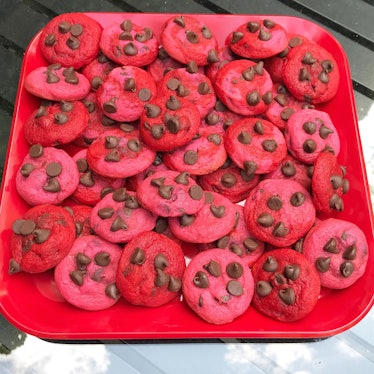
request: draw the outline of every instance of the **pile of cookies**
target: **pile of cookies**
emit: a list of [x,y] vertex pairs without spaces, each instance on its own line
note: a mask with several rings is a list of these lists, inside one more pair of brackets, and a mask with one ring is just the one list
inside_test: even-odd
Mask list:
[[[252,307],[271,318],[286,322],[298,320],[312,311],[323,287],[342,289],[350,286],[364,274],[368,258],[368,245],[364,234],[354,223],[335,218],[321,219],[320,214],[344,210],[344,194],[349,193],[349,176],[338,162],[340,147],[339,131],[327,112],[318,109],[318,105],[333,99],[339,87],[339,68],[333,56],[325,49],[304,36],[292,34],[271,19],[259,18],[238,26],[227,35],[225,44],[220,46],[212,30],[194,15],[179,15],[166,18],[158,39],[151,28],[133,23],[130,17],[106,27],[84,14],[73,13],[58,15],[44,27],[39,37],[39,49],[46,63],[27,74],[24,84],[26,91],[40,99],[40,105],[24,123],[24,134],[30,148],[16,174],[15,183],[19,195],[31,208],[12,225],[10,273],[27,272],[32,274],[54,269],[55,282],[60,293],[72,306],[88,310],[103,310],[119,302],[156,308],[180,297],[199,317],[212,324],[229,323]],[[187,243],[199,251],[188,259],[183,250]]]

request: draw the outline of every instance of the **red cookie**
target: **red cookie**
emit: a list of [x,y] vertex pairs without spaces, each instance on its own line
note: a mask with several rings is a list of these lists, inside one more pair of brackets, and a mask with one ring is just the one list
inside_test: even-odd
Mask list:
[[178,17],[173,16],[166,21],[161,31],[161,44],[170,56],[186,65],[193,60],[198,66],[204,66],[210,63],[218,61],[217,49],[218,45],[217,41],[215,37],[207,26],[195,17],[188,15],[182,15]]
[[100,135],[87,149],[87,161],[91,169],[95,172],[103,176],[111,178],[123,178],[135,175],[150,166],[154,160],[156,155],[150,148],[139,139],[139,131],[130,125],[123,124],[120,128],[108,131]]
[[229,199],[231,201],[235,203],[239,202],[245,199],[249,193],[260,181],[260,176],[257,174],[247,175],[243,169],[241,169],[228,158],[225,163],[218,169],[208,174],[199,175],[197,180],[198,182],[204,190],[217,192]]
[[231,110],[236,113],[247,116],[257,115],[263,113],[271,102],[272,96],[273,83],[268,73],[263,67],[263,61],[257,62],[242,59],[229,62],[222,67],[217,73],[215,77],[214,86],[218,98]]
[[77,166],[72,158],[63,150],[52,147],[43,147],[38,144],[30,147],[29,152],[24,159],[22,164],[17,172],[15,181],[17,190],[19,194],[29,205],[48,204],[59,204],[73,193],[77,187],[79,182],[79,172]]
[[116,285],[116,275],[119,261],[122,251],[120,246],[106,241],[95,235],[88,235],[76,239],[71,249],[67,255],[56,267],[54,275],[54,279],[57,287],[63,297],[71,304],[81,309],[92,311],[104,310],[115,304],[121,297]]
[[337,289],[343,289],[352,285],[364,274],[368,260],[368,254],[369,250],[365,235],[361,229],[351,222],[334,218],[329,218],[318,223],[309,231],[305,238],[303,246],[303,254],[317,270],[321,281],[321,285],[328,288]]
[[119,289],[125,300],[132,304],[148,307],[155,307],[163,305],[173,300],[181,294],[181,290],[182,276],[186,267],[183,252],[179,245],[167,237],[155,232],[150,231],[139,235],[124,246],[118,269],[116,281]]
[[180,97],[183,97],[195,104],[200,114],[201,118],[205,117],[211,109],[215,106],[216,100],[216,96],[211,82],[207,76],[200,72],[196,64],[190,63],[186,68],[172,69],[166,73],[158,84],[159,95],[168,97],[171,95],[176,95]]
[[288,89],[298,100],[305,101],[315,104],[326,102],[334,97],[339,87],[340,75],[337,63],[332,55],[324,48],[321,45],[313,43],[304,43],[290,50],[283,65],[282,75],[283,81]]
[[89,116],[88,111],[84,104],[80,101],[68,102],[62,102],[46,106],[41,106],[32,113],[24,124],[24,133],[27,141],[31,144],[40,144],[43,146],[55,146],[72,142],[82,134],[88,124]]
[[190,176],[187,172],[180,173],[176,171],[169,170],[167,171],[160,171],[156,172],[145,179],[138,185],[137,194],[137,198],[141,205],[155,214],[164,217],[174,217],[181,216],[185,214],[193,214],[199,211],[204,204],[204,193],[202,189]]
[[324,151],[319,154],[314,165],[312,177],[312,196],[314,205],[317,211],[321,213],[330,213],[334,211],[342,211],[344,208],[344,202],[341,196],[349,191],[349,181],[345,177],[345,169],[339,165],[338,161],[335,155],[328,151]]
[[103,53],[111,60],[120,65],[128,65],[140,67],[145,66],[152,62],[156,58],[158,51],[158,42],[153,34],[153,32],[150,27],[145,27],[134,24],[130,19],[126,19],[119,23],[114,23],[104,28],[101,36],[100,47]]
[[186,171],[193,175],[201,175],[209,173],[217,169],[224,164],[227,156],[222,135],[219,134],[210,129],[201,129],[196,137],[184,146],[179,148],[172,152],[166,153],[163,156],[164,163],[171,169],[176,170],[181,172]]
[[222,195],[214,192],[205,192],[205,203],[201,209],[195,214],[185,214],[179,217],[170,217],[168,220],[170,229],[176,237],[184,241],[192,243],[209,243],[217,240],[231,231],[235,225],[236,219],[236,209],[235,205]]
[[328,113],[317,109],[305,109],[292,114],[288,121],[287,127],[285,130],[285,137],[289,152],[296,158],[302,162],[310,165],[314,163],[319,153],[323,151],[328,150],[332,152],[337,156],[340,151],[340,141],[338,132]]
[[226,150],[229,156],[236,165],[245,171],[248,176],[255,174],[263,174],[275,170],[286,156],[287,152],[286,141],[281,131],[274,125],[270,122],[266,120],[253,117],[248,117],[237,121],[228,127],[224,139]]
[[319,297],[320,291],[320,280],[317,272],[311,263],[300,253],[288,248],[281,248],[264,253],[254,265],[252,269],[255,287],[252,304],[258,311],[276,320],[284,322],[290,322],[298,320],[308,315],[313,309]]
[[74,101],[84,99],[90,91],[90,83],[84,75],[75,71],[72,67],[63,68],[61,64],[53,64],[53,65],[38,67],[33,70],[25,76],[24,86],[27,91],[32,94],[43,99],[54,101]]
[[197,133],[200,123],[200,114],[196,106],[188,100],[174,95],[168,96],[158,96],[144,106],[145,110],[141,116],[139,127],[140,135],[143,141],[152,149],[156,151],[171,151],[188,143]]
[[240,26],[230,34],[228,41],[230,49],[239,56],[252,59],[264,59],[275,55],[283,51],[287,46],[288,40],[286,31],[282,26],[270,19],[266,19],[256,18]]
[[283,247],[290,246],[307,233],[314,223],[316,215],[315,209],[310,195],[306,189],[298,183],[291,180],[271,179],[267,179],[260,182],[249,194],[245,203],[245,209],[244,213],[248,228],[253,235],[259,239],[278,247]]
[[10,274],[21,271],[31,273],[40,273],[55,267],[66,255],[69,251],[76,237],[76,231],[74,221],[72,216],[65,208],[48,204],[42,204],[31,208],[24,214],[23,218],[17,219],[13,222],[10,246],[12,257],[9,264],[9,270]]
[[82,13],[65,13],[57,16],[50,21],[42,30],[39,41],[39,46],[44,57],[51,63],[59,63],[65,66],[71,66],[78,69],[92,61],[97,55],[99,51],[99,45],[102,29],[101,25],[97,21]]
[[93,206],[99,202],[104,195],[118,188],[124,187],[126,180],[123,178],[113,178],[105,177],[92,171],[90,168],[86,157],[87,149],[82,149],[73,156],[73,160],[76,162],[79,172],[79,183],[71,197],[76,201],[82,204],[85,204],[89,206]]
[[115,243],[124,243],[129,241],[136,236],[141,233],[152,230],[155,226],[157,216],[140,206],[136,196],[135,192],[125,190],[125,188],[120,188],[106,195],[93,207],[90,219],[92,227],[96,234],[109,241]]
[[211,249],[197,254],[192,259],[184,273],[182,283],[182,287],[184,299],[190,308],[202,319],[210,323],[219,325],[229,323],[244,313],[248,308],[253,297],[254,289],[253,277],[251,271],[244,261],[236,255],[230,252],[219,249]]
[[92,210],[92,207],[87,205],[68,205],[64,206],[72,215],[75,225],[76,232],[76,236],[79,237],[93,234],[90,223],[90,218]]
[[122,66],[113,69],[107,76],[107,79],[101,84],[97,90],[97,98],[98,104],[105,115],[114,120],[120,122],[130,122],[139,119],[146,103],[156,96],[156,85],[150,74],[141,68],[134,66]]

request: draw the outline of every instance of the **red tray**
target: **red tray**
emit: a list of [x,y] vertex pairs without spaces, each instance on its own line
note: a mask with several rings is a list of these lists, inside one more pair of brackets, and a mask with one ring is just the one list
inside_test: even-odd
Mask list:
[[[318,338],[331,336],[352,327],[365,316],[374,303],[374,261],[371,252],[367,270],[363,277],[347,290],[323,291],[314,311],[302,320],[291,323],[281,323],[259,314],[251,306],[246,313],[229,324],[217,326],[206,323],[189,310],[183,301],[179,300],[158,308],[145,308],[128,305],[122,300],[108,310],[95,312],[80,310],[66,303],[57,291],[53,278],[53,271],[35,275],[21,273],[8,275],[8,265],[10,257],[9,243],[12,223],[15,219],[21,217],[28,207],[16,193],[14,176],[28,150],[28,146],[23,135],[23,124],[32,111],[38,107],[40,101],[26,92],[23,86],[25,75],[36,67],[47,64],[41,56],[38,46],[39,33],[32,40],[25,54],[20,79],[1,193],[0,222],[1,241],[0,248],[0,301],[1,313],[19,329],[36,336],[51,339],[163,339],[188,338]],[[282,16],[266,16],[281,24],[290,32],[303,34],[323,46],[333,54],[340,68],[341,80],[338,93],[331,102],[317,107],[328,112],[339,132],[341,140],[340,164],[346,165],[351,187],[349,193],[344,196],[345,210],[334,217],[353,221],[365,232],[371,251],[374,247],[372,209],[357,121],[352,85],[347,58],[340,44],[326,30],[304,19]],[[136,23],[151,27],[157,37],[162,23],[172,14],[100,13],[87,13],[93,18],[100,22],[104,27],[127,18]],[[194,15],[206,23],[216,35],[221,46],[230,31],[254,17],[249,15]]]

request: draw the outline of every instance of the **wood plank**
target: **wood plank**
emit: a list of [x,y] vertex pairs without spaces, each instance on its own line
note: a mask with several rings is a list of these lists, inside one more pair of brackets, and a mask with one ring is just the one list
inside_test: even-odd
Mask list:
[[[42,5],[57,14],[72,12],[115,12],[126,11],[126,7],[122,1],[103,0],[87,1],[72,1],[50,0],[38,0],[37,3]],[[131,11],[130,7],[128,7],[127,11]],[[38,6],[35,3],[34,6]]]
[[199,2],[189,1],[183,3],[182,5],[180,1],[167,0],[169,1],[161,0],[155,0],[143,2],[138,0],[126,0],[126,3],[136,7],[143,12],[153,12],[176,13],[210,13],[214,13],[203,5],[199,4]]
[[0,147],[0,168],[3,168],[6,156],[7,149],[8,145],[9,134],[11,125],[12,117],[12,115],[6,111],[2,109],[0,109],[0,124],[1,122],[0,131],[0,140],[1,138]]

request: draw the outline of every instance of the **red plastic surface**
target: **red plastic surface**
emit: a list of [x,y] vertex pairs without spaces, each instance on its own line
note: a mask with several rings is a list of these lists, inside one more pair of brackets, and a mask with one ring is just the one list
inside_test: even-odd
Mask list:
[[[40,101],[26,92],[23,86],[25,75],[35,68],[46,63],[41,56],[38,47],[38,34],[31,42],[26,52],[20,78],[1,194],[0,221],[1,244],[0,251],[0,301],[1,313],[18,328],[35,336],[52,339],[120,339],[210,338],[315,338],[331,336],[352,327],[365,316],[374,303],[374,248],[372,210],[369,191],[360,140],[351,80],[347,58],[339,43],[324,29],[304,19],[282,16],[266,16],[283,25],[289,32],[303,34],[323,46],[333,54],[340,68],[341,80],[338,93],[331,102],[317,107],[328,112],[339,132],[342,147],[338,158],[340,163],[346,166],[351,187],[349,193],[344,196],[345,208],[343,212],[334,214],[335,217],[349,220],[357,224],[365,233],[369,244],[370,255],[366,273],[358,282],[346,290],[334,291],[324,290],[313,312],[302,320],[291,323],[281,323],[259,314],[251,306],[246,313],[229,324],[217,326],[206,323],[190,311],[183,301],[179,300],[158,308],[145,308],[132,306],[121,300],[113,307],[105,311],[89,312],[75,308],[63,300],[56,288],[53,278],[53,271],[35,275],[23,273],[8,275],[8,266],[10,255],[9,243],[12,222],[23,215],[28,208],[16,192],[14,176],[28,150],[28,145],[23,135],[23,124],[32,111],[38,107]],[[129,18],[135,23],[151,27],[157,37],[161,26],[170,14],[87,13],[104,26]],[[194,15],[206,23],[216,35],[221,46],[229,32],[239,25],[255,17],[247,15]]]

